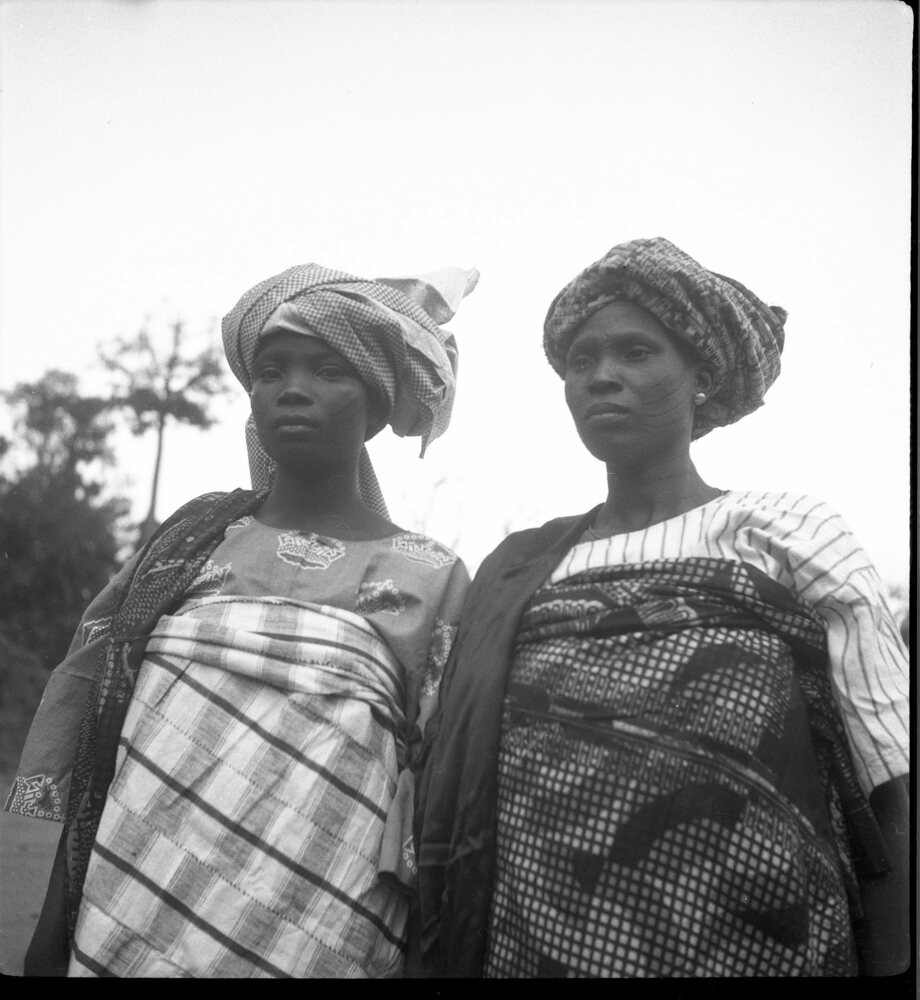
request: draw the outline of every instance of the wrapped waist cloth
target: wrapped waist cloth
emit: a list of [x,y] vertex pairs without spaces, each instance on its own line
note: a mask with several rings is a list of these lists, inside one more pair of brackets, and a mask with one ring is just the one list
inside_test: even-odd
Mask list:
[[852,865],[878,862],[878,833],[855,777],[828,681],[823,623],[802,601],[751,566],[719,559],[689,559],[592,569],[542,587],[525,608],[511,673],[499,756],[498,849],[486,971],[489,976],[731,977],[776,975],[837,976],[854,974]]
[[74,940],[70,975],[249,977],[342,977],[395,975],[400,971],[408,909],[407,883],[413,878],[409,774],[400,767],[404,752],[402,668],[374,628],[359,616],[330,607],[273,599],[219,597],[192,602],[162,619],[151,634],[121,735],[115,771],[89,863]]

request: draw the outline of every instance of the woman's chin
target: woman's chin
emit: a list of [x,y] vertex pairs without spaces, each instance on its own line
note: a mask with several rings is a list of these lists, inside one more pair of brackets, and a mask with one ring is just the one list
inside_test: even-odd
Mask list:
[[649,433],[625,432],[617,434],[607,433],[603,435],[587,433],[578,433],[585,448],[595,459],[608,465],[645,466],[662,461],[670,461],[681,456],[688,456],[690,448],[690,436],[682,430],[665,434],[659,433]]
[[609,436],[599,439],[594,435],[581,435],[582,443],[591,456],[603,463],[616,463],[626,461],[634,461],[643,451],[642,443],[630,438],[623,437],[618,440],[611,440]]

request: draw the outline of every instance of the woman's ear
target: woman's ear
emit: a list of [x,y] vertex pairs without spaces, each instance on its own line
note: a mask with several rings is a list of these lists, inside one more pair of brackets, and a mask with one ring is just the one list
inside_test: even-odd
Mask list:
[[365,435],[365,441],[370,440],[386,426],[387,422],[387,408],[385,403],[374,393],[369,393],[367,412],[367,427]]
[[713,366],[707,362],[700,362],[696,376],[696,388],[697,392],[702,392],[707,398],[712,394],[715,384],[715,370]]

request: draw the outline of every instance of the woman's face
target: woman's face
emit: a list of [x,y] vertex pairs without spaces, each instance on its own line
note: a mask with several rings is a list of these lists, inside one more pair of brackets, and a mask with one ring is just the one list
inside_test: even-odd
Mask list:
[[566,357],[565,396],[580,437],[593,456],[604,461],[643,459],[679,444],[689,447],[693,418],[695,392],[711,389],[711,370],[695,358],[646,309],[629,302],[614,302],[597,311],[582,324],[571,344]]
[[252,413],[262,446],[281,468],[296,471],[337,467],[356,462],[368,433],[371,405],[368,389],[349,362],[321,340],[295,333],[276,333],[265,338],[258,349],[253,365],[253,380],[250,396]]

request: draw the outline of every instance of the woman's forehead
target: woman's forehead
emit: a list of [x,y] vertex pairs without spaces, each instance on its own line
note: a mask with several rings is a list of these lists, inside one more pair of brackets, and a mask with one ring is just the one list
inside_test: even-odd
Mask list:
[[629,301],[616,301],[607,304],[587,318],[577,329],[572,339],[572,345],[584,340],[639,333],[670,338],[669,332],[653,314],[641,306]]
[[259,358],[267,354],[278,355],[297,355],[305,357],[329,357],[347,363],[346,359],[337,351],[326,342],[319,337],[298,332],[280,330],[267,332],[260,337],[255,357]]

